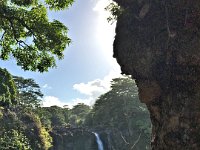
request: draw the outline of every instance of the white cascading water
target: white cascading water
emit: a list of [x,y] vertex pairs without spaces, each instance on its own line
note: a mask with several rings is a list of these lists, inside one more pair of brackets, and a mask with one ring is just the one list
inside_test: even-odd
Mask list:
[[102,141],[101,140],[98,134],[94,132],[93,132],[96,138],[96,139],[98,146],[98,150],[104,150]]

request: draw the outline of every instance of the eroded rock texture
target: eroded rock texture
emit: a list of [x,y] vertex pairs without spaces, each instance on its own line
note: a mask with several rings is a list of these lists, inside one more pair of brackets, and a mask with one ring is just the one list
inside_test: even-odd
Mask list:
[[132,75],[138,85],[140,100],[147,105],[151,115],[151,120],[153,125],[152,142],[152,150],[200,150],[200,1],[198,0],[113,0],[116,1],[124,12],[118,17],[116,31],[116,35],[114,43],[114,55],[121,67],[123,73]]
[[49,149],[52,150],[93,150],[98,149],[95,137],[93,133],[86,130],[85,129],[77,128],[71,129],[73,128],[64,128],[58,127],[60,128],[54,128],[51,133],[50,133],[53,139],[53,143],[52,144],[53,146]]

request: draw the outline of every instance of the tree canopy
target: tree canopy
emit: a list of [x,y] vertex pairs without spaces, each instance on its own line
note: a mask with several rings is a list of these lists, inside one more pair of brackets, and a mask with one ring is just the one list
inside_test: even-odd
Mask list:
[[70,43],[70,39],[67,35],[68,28],[57,20],[49,21],[47,14],[47,9],[56,10],[60,10],[68,7],[72,4],[73,0],[45,0],[45,3],[38,0],[4,0],[0,2],[0,59],[7,60],[12,57],[16,58],[17,65],[21,66],[25,70],[37,71],[41,72],[48,71],[48,68],[57,66],[55,62],[56,58],[61,59],[63,58],[63,52],[66,47],[66,45]]
[[96,102],[91,112],[87,117],[86,122],[86,126],[107,129],[108,131],[111,130],[111,134],[113,137],[111,143],[116,146],[116,149],[124,150],[131,149],[149,149],[150,138],[151,128],[151,124],[148,111],[145,105],[140,102],[138,96],[138,90],[134,81],[129,77],[122,78],[117,78],[112,80],[111,90],[104,94],[99,97]]
[[42,91],[41,93],[40,86],[32,79],[24,79],[23,77],[13,76],[13,79],[18,90],[17,98],[18,102],[19,105],[27,108],[28,107],[35,108],[40,106],[41,99],[43,96]]
[[11,74],[5,69],[1,69],[0,67],[0,106],[10,106],[11,104],[15,104],[17,103],[16,99],[17,89],[16,91],[16,86],[13,79]]

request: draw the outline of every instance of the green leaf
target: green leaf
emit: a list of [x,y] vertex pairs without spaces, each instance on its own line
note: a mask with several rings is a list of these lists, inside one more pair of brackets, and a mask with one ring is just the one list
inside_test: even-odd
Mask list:
[[74,1],[75,0],[73,0],[45,0],[45,1],[49,6],[50,9],[59,10],[65,9],[66,8],[70,6],[70,4],[71,6]]
[[[49,21],[47,14],[47,5],[36,0],[12,0],[8,5],[7,3],[0,5],[0,59],[4,60],[8,60],[11,56],[15,58],[18,65],[22,67],[22,69],[26,70],[37,71],[41,72],[48,71],[48,69],[56,66],[55,62],[56,58],[61,59],[64,57],[63,53],[66,47],[71,41],[67,34],[68,28],[57,20]],[[56,1],[52,0],[45,0],[51,9],[57,9],[55,10],[63,9],[67,7],[72,4],[73,0],[60,0]]]

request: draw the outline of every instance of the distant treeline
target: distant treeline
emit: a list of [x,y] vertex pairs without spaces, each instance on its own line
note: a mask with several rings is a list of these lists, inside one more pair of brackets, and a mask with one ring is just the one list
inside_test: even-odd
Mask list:
[[6,69],[0,69],[0,78],[1,82],[0,89],[0,149],[4,150],[8,149],[11,150],[47,150],[54,145],[52,145],[54,139],[51,137],[50,133],[56,130],[65,128],[70,129],[78,128],[88,130],[97,130],[102,133],[109,133],[111,136],[111,140],[109,143],[118,150],[134,149],[149,149],[150,141],[151,125],[148,112],[145,105],[141,104],[138,98],[137,88],[135,82],[130,77],[126,76],[119,78],[113,79],[111,85],[111,90],[99,97],[93,106],[89,106],[82,103],[79,103],[70,109],[68,106],[60,107],[56,106],[46,107],[41,107],[41,103],[43,95],[38,84],[32,79],[25,79],[22,77],[12,76]]

